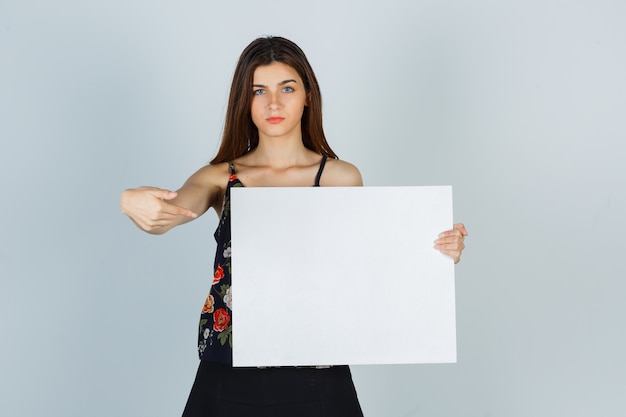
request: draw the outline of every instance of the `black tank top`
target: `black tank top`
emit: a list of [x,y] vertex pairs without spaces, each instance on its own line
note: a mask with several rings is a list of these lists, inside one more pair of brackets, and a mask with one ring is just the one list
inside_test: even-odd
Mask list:
[[[231,172],[224,197],[221,216],[214,235],[217,245],[214,263],[212,282],[209,294],[202,309],[199,326],[198,343],[198,350],[200,359],[210,361],[232,364],[232,307],[231,284],[231,236],[230,213],[230,191],[232,187],[244,187],[243,183],[237,178],[234,164],[229,162],[230,172]],[[319,187],[321,177],[327,158],[323,155],[313,186]]]

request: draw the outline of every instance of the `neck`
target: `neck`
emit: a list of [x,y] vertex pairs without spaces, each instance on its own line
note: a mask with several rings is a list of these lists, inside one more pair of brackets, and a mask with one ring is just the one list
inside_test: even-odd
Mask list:
[[255,164],[269,166],[277,168],[282,168],[301,164],[309,158],[312,152],[305,147],[302,142],[301,136],[297,137],[285,138],[260,137],[258,147],[249,155],[253,157]]

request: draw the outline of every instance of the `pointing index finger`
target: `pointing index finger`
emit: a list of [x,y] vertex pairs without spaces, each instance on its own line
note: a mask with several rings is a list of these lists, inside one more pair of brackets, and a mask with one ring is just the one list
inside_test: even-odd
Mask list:
[[162,205],[165,213],[173,215],[180,215],[188,217],[193,219],[199,217],[196,213],[190,210],[167,202],[163,202]]

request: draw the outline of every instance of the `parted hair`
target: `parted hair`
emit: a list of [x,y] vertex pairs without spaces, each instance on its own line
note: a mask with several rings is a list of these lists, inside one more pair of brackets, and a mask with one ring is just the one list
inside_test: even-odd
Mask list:
[[294,69],[303,81],[308,99],[302,115],[301,124],[303,145],[307,148],[323,155],[333,158],[338,158],[326,141],[322,123],[322,103],[320,89],[314,73],[303,51],[293,42],[285,38],[270,36],[256,39],[247,46],[242,53],[235,69],[231,86],[222,139],[219,150],[210,164],[215,164],[233,160],[255,149],[258,145],[259,139],[258,130],[252,120],[251,114],[252,86],[254,73],[257,67],[277,62],[288,65]]

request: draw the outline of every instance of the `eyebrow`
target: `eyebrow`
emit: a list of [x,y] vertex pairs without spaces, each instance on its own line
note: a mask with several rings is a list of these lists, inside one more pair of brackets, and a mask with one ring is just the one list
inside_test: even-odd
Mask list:
[[[297,83],[297,81],[293,79],[288,79],[276,84],[280,86],[291,82],[296,83]],[[268,87],[266,85],[258,84],[253,84],[252,87],[257,87],[264,88]]]

